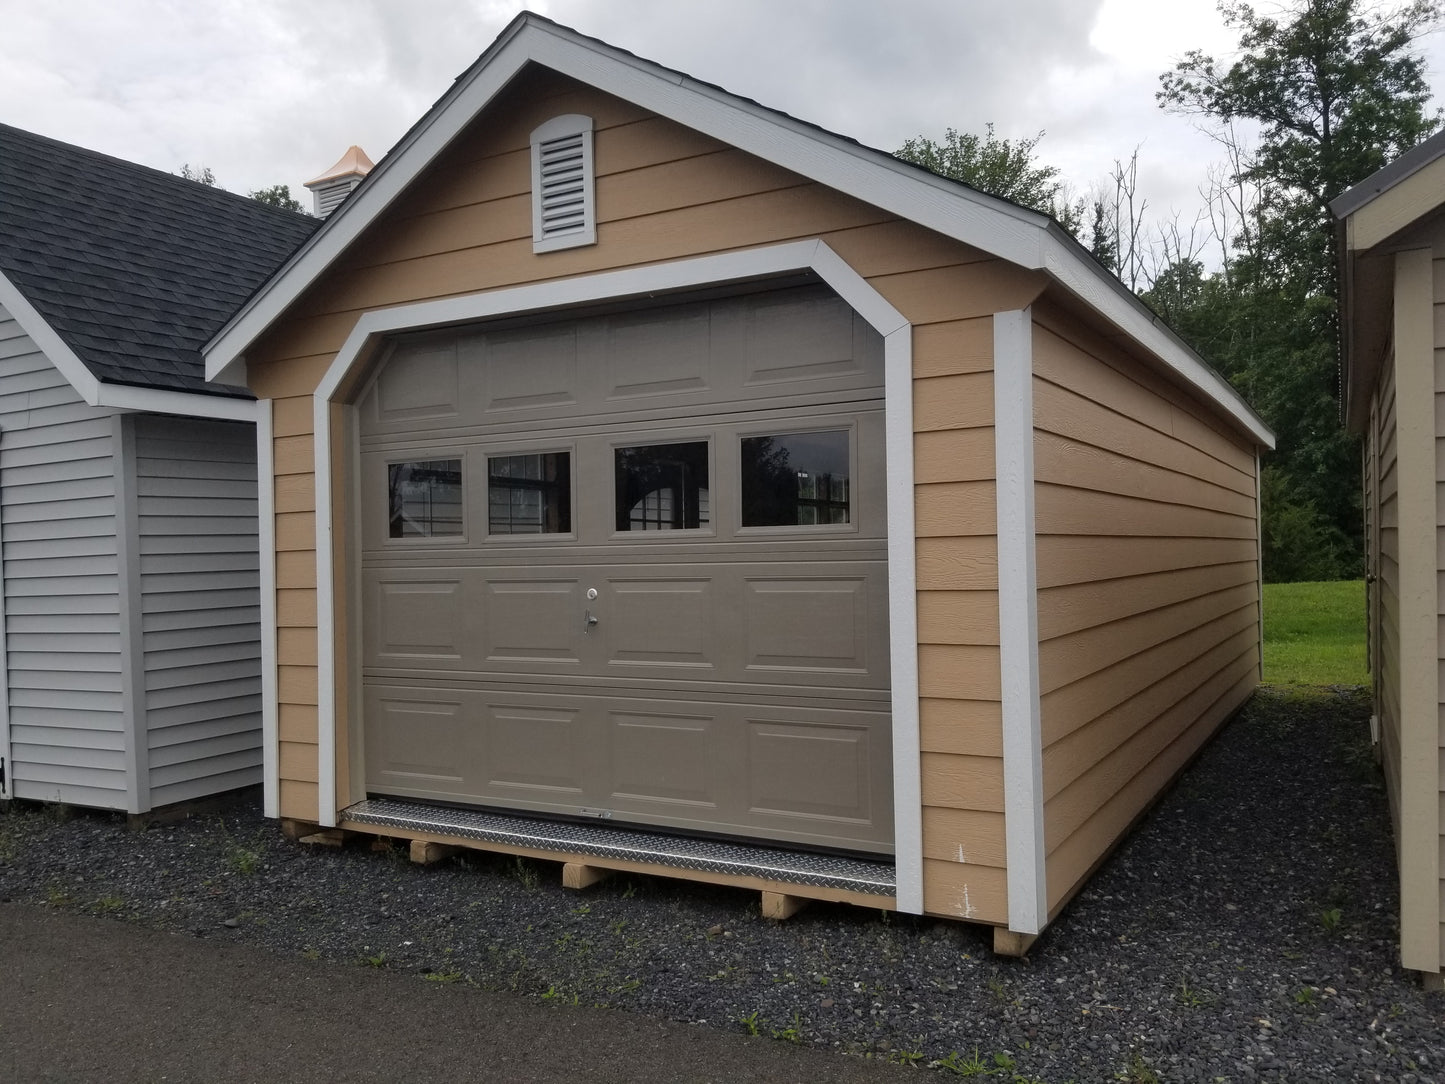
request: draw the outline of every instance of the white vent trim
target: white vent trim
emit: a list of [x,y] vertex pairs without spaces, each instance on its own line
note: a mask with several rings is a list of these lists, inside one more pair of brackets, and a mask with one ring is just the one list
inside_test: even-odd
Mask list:
[[595,188],[593,158],[593,119],[587,116],[570,114],[555,117],[534,130],[531,135],[533,250],[537,253],[596,244]]

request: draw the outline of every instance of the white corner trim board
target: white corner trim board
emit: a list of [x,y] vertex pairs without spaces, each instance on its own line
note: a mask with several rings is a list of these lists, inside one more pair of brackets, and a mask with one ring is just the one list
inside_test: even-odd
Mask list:
[[275,510],[274,489],[273,405],[271,399],[257,402],[255,439],[257,456],[260,637],[262,708],[261,712],[262,736],[263,815],[269,818],[279,818],[279,755],[276,602]]
[[1008,917],[1011,932],[1037,935],[1048,918],[1044,837],[1035,542],[1032,383],[1032,311],[1025,309],[994,314],[994,367],[1001,693],[1002,698]]
[[905,913],[923,913],[921,790],[919,743],[916,584],[914,545],[911,324],[821,240],[807,240],[371,311],[362,314],[314,393],[318,658],[319,815],[324,825],[336,824],[336,728],[334,603],[336,595],[332,524],[335,481],[331,475],[331,404],[372,339],[393,333],[758,278],[811,269],[884,338],[885,391],[885,438],[887,450],[889,593],[897,908]]

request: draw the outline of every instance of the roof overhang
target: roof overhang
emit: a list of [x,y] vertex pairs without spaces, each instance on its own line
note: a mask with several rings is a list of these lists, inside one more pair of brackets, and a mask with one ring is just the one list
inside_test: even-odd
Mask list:
[[1440,215],[1445,201],[1445,135],[1443,131],[1420,144],[1332,201],[1330,208],[1337,219],[1341,308],[1340,313],[1343,360],[1344,421],[1351,432],[1360,433],[1368,422],[1371,394],[1391,342],[1393,323],[1394,253],[1421,245],[1416,226]]
[[803,176],[1019,266],[1045,272],[1174,373],[1175,378],[1217,406],[1228,421],[1256,445],[1273,448],[1273,434],[1233,388],[1159,321],[1123,284],[1050,218],[973,190],[895,158],[527,13],[518,16],[422,119],[401,140],[350,197],[204,348],[208,380],[243,381],[245,352],[471,122],[530,63],[551,69]]
[[109,383],[99,380],[58,333],[39,313],[9,277],[0,272],[0,303],[87,405],[130,411],[138,411],[227,420],[255,421],[256,403],[251,399]]

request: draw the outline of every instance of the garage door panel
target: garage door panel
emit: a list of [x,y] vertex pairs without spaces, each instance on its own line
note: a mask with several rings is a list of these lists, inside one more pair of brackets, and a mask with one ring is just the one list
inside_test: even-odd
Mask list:
[[613,789],[611,796],[613,806],[662,801],[716,809],[719,776],[714,749],[717,744],[716,718],[711,715],[686,715],[679,713],[644,713],[614,710],[608,712]]
[[477,373],[484,374],[486,414],[524,409],[568,407],[579,400],[578,328],[574,325],[564,325],[554,330],[498,333],[478,337],[468,360],[475,360]]
[[460,698],[453,700],[427,700],[404,696],[369,696],[366,710],[372,724],[366,745],[368,778],[384,787],[404,789],[409,792],[455,793],[466,785],[458,767],[470,758],[465,754],[469,736]]
[[750,309],[745,356],[746,386],[824,379],[862,375],[871,352],[860,348],[855,336],[856,315],[835,296],[785,296],[778,298],[759,298]]
[[581,586],[576,579],[509,580],[487,581],[482,599],[485,641],[480,653],[487,662],[503,662],[521,666],[539,662],[579,664],[577,649],[583,609]]
[[610,646],[608,661],[610,665],[632,666],[647,665],[715,670],[711,646],[719,640],[714,603],[715,594],[711,578],[641,580],[608,578],[606,595],[591,606],[598,612],[599,627],[604,619],[607,624],[604,643]]
[[748,719],[749,779],[749,808],[754,814],[849,822],[864,826],[874,819],[874,799],[871,775],[870,728],[866,725],[843,726],[829,723],[790,721],[765,717]]
[[503,797],[511,791],[532,801],[578,802],[585,793],[584,768],[593,752],[582,707],[541,707],[505,702],[488,706],[484,726],[481,773],[486,776],[486,790]]
[[746,601],[746,665],[750,671],[801,669],[847,671],[866,676],[870,664],[868,583],[865,578],[747,578],[743,595]]
[[364,404],[377,421],[396,425],[413,426],[423,421],[436,421],[457,416],[461,412],[457,342],[428,340],[404,350],[383,368],[373,390],[370,403]]
[[709,312],[707,306],[698,305],[610,317],[605,324],[605,371],[607,375],[607,399],[616,400],[671,393],[708,391],[712,386]]
[[379,662],[429,660],[440,665],[454,666],[462,662],[462,646],[466,638],[461,578],[406,580],[376,579],[371,586],[373,619],[365,623],[367,654]]

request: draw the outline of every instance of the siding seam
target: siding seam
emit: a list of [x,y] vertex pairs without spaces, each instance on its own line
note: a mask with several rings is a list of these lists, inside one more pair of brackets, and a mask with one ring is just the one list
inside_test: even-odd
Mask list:
[[1039,933],[1047,917],[1038,636],[1038,599],[1034,512],[1032,317],[1030,308],[994,314],[996,479],[1001,697],[1002,701],[1008,920],[1010,931],[1027,934]]

